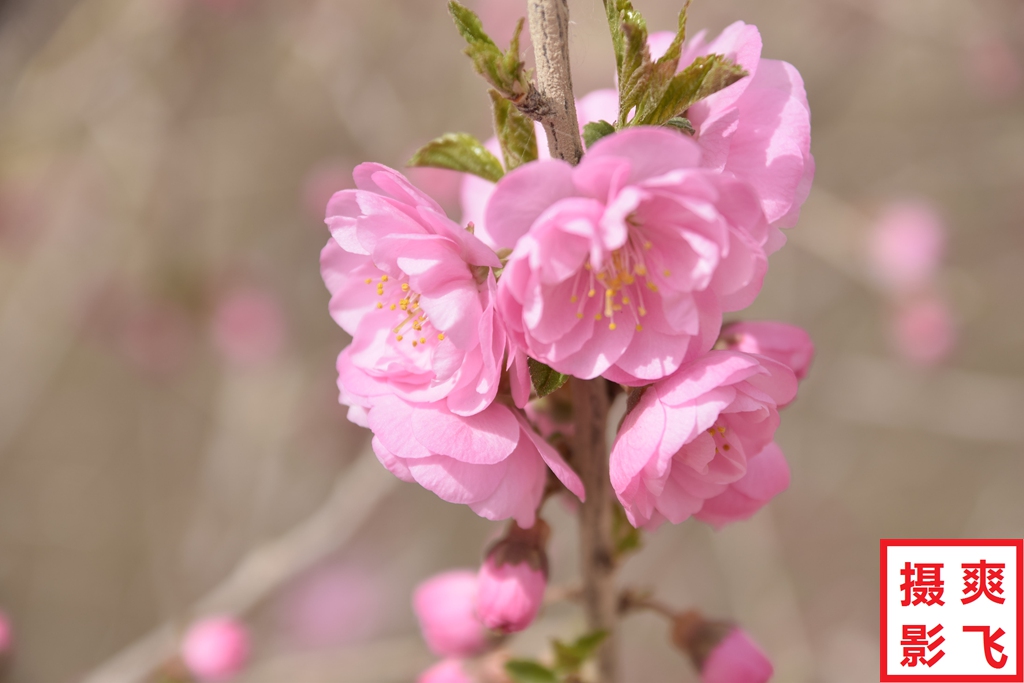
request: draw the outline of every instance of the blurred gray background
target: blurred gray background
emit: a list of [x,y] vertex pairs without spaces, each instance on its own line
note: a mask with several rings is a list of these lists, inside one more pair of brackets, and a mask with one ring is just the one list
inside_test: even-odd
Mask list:
[[[243,607],[254,638],[254,657],[242,682],[408,682],[433,659],[419,639],[408,601],[414,584],[433,571],[478,563],[482,546],[500,527],[387,475],[367,454],[368,434],[348,423],[336,401],[334,357],[348,340],[329,318],[318,266],[324,203],[363,159],[399,166],[419,144],[448,130],[490,134],[486,89],[464,57],[442,0],[6,0],[0,4],[0,605],[14,623],[16,643],[2,680],[21,683],[64,683],[150,661],[188,620],[209,608]],[[771,317],[807,327],[819,353],[799,400],[787,410],[779,439],[794,470],[791,489],[755,518],[717,533],[696,522],[661,529],[624,569],[624,580],[655,589],[667,602],[741,620],[772,655],[780,683],[877,681],[877,551],[880,537],[1021,537],[1024,533],[1024,123],[1024,3],[1017,0],[694,0],[689,26],[715,33],[737,19],[760,26],[767,56],[791,61],[805,78],[813,115],[814,189],[787,247],[773,257],[765,288],[749,317]],[[892,298],[871,277],[864,249],[874,218],[887,202],[910,197],[932,202],[948,223],[949,254],[936,287],[952,309],[958,342],[945,361],[924,368],[904,360],[891,343]],[[630,616],[625,640],[628,683],[696,680],[655,616]],[[613,60],[599,0],[572,0],[572,58],[577,95],[612,84]],[[568,605],[547,610],[538,628],[512,644],[521,654],[543,652],[547,634],[580,630],[580,612]],[[569,580],[575,573],[574,521],[552,505],[554,581]],[[500,44],[507,41],[525,0],[474,2]],[[457,215],[457,178],[442,172],[412,175]],[[654,28],[672,27],[680,0],[634,0]]]

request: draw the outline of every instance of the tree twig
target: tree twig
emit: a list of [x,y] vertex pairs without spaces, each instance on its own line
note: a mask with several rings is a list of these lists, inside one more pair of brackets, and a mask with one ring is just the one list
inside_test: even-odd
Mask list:
[[586,500],[581,507],[579,516],[583,591],[583,600],[588,626],[592,630],[604,630],[609,634],[598,652],[599,683],[613,683],[618,680],[618,642],[615,626],[618,608],[618,599],[615,583],[615,563],[613,535],[612,496],[605,439],[605,428],[609,405],[606,381],[601,378],[591,380],[571,379],[575,427],[574,461],[577,465],[586,491]]
[[567,0],[528,0],[528,14],[531,37],[535,53],[537,89],[543,104],[530,112],[545,128],[552,157],[565,160],[575,165],[581,158],[583,151],[580,137],[570,70],[568,41],[569,17]]

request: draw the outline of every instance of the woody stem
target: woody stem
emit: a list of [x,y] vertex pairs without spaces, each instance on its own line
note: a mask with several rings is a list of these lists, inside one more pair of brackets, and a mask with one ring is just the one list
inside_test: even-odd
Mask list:
[[618,601],[615,580],[616,565],[612,532],[612,496],[605,439],[605,428],[609,405],[606,381],[601,378],[586,380],[570,378],[574,411],[575,431],[574,458],[586,491],[586,500],[581,507],[579,518],[582,574],[582,597],[589,629],[593,631],[602,630],[609,633],[598,653],[598,683],[615,683],[618,679],[618,641],[615,629],[618,610]]
[[544,127],[552,157],[565,160],[574,165],[579,162],[583,152],[576,112],[569,61],[568,35],[569,27],[569,16],[567,0],[528,0],[528,13],[530,33],[534,47],[536,66],[536,85],[541,101],[539,109],[534,114]]

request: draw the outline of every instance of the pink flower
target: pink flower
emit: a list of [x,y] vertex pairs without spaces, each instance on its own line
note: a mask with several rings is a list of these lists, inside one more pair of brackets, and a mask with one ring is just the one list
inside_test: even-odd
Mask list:
[[413,594],[413,609],[419,621],[422,633],[428,647],[436,654],[443,657],[467,657],[481,653],[488,646],[488,635],[476,612],[477,590],[478,585],[477,574],[469,570],[453,570],[433,576],[419,585]]
[[226,681],[239,673],[248,659],[249,651],[249,640],[247,631],[241,623],[230,617],[213,617],[198,622],[189,629],[182,644],[182,657],[189,670],[199,679],[205,681]]
[[868,253],[872,270],[883,286],[897,293],[918,290],[928,287],[938,273],[945,249],[946,237],[942,219],[931,205],[921,202],[899,202],[887,206],[870,234]]
[[478,614],[488,628],[504,633],[512,633],[522,631],[532,623],[542,604],[547,581],[543,572],[530,566],[527,562],[498,564],[489,556],[480,569],[479,580]]
[[487,206],[487,228],[500,247],[516,245],[498,285],[499,306],[511,338],[531,356],[564,373],[587,379],[601,375],[620,383],[637,385],[665,377],[686,361],[710,349],[719,330],[721,311],[743,309],[757,295],[766,269],[768,229],[755,196],[747,186],[726,175],[699,169],[700,149],[684,135],[663,128],[643,127],[626,130],[599,140],[575,168],[559,160],[538,161],[520,167],[500,180]]
[[[543,493],[547,475],[546,464],[566,487],[582,500],[584,496],[582,482],[554,448],[533,431],[521,413],[495,402],[472,416],[455,415],[441,402],[413,405],[395,396],[382,396],[373,400],[368,412],[368,425],[375,434],[372,444],[378,459],[394,474],[404,481],[418,483],[448,502],[465,504],[482,517],[493,520],[512,518],[522,527],[532,527]],[[345,369],[341,368],[344,383]]]
[[787,489],[790,482],[790,469],[781,450],[773,441],[759,453],[748,459],[746,473],[738,480],[728,485],[725,491],[705,501],[702,507],[694,516],[698,519],[718,529],[729,523],[750,518],[773,498]]
[[477,414],[494,400],[507,344],[505,334],[492,305],[494,278],[489,268],[501,266],[496,254],[472,235],[449,219],[434,201],[410,184],[400,173],[381,165],[365,163],[356,168],[353,175],[358,189],[338,191],[327,206],[327,221],[333,236],[321,253],[321,272],[331,296],[330,309],[335,321],[354,338],[339,361],[357,370],[340,381],[343,401],[355,406],[349,416],[357,423],[366,424],[362,409],[371,397],[394,395],[416,403],[446,402],[448,410],[461,415]]
[[767,683],[774,672],[771,662],[757,644],[741,628],[734,628],[708,655],[701,669],[701,680],[705,683]]
[[273,358],[281,349],[284,343],[285,329],[284,314],[278,301],[269,293],[256,288],[242,288],[230,292],[218,303],[213,320],[213,335],[218,349],[229,361],[238,365],[257,365]]
[[474,683],[473,679],[468,676],[464,670],[462,662],[457,659],[446,659],[435,664],[425,671],[417,678],[417,683]]
[[747,471],[747,460],[769,446],[779,422],[778,407],[791,401],[796,395],[797,379],[791,369],[767,357],[732,351],[712,351],[669,377],[646,388],[635,408],[626,416],[613,445],[610,460],[611,483],[632,525],[653,529],[666,520],[677,524],[700,511],[705,501],[725,493],[730,485],[742,479]]
[[4,612],[0,611],[0,656],[10,652],[13,642],[13,631],[10,620]]
[[914,300],[899,307],[892,322],[891,332],[897,351],[906,359],[920,366],[932,366],[942,362],[951,354],[956,344],[957,332],[954,318],[947,303],[940,296],[928,295],[923,298]]
[[798,327],[782,323],[769,321],[741,322],[725,325],[720,336],[726,343],[728,348],[746,353],[766,356],[788,366],[801,381],[806,375],[814,356],[814,345],[806,331]]

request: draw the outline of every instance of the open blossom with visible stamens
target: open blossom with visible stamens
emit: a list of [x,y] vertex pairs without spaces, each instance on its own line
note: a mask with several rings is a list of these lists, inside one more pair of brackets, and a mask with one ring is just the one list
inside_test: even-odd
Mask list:
[[[455,414],[472,415],[486,408],[495,398],[507,345],[505,333],[493,307],[494,276],[489,269],[501,266],[495,253],[462,227],[451,221],[433,200],[410,184],[401,174],[380,164],[358,165],[353,174],[357,189],[337,192],[327,206],[327,220],[332,236],[321,253],[321,272],[331,295],[330,312],[339,325],[353,337],[353,343],[343,351],[344,361],[361,372],[349,374],[350,386],[341,381],[342,397],[369,397],[395,395],[418,404],[441,401]],[[346,400],[352,407],[349,418],[365,427],[364,400]]]
[[515,245],[498,285],[499,308],[511,338],[531,356],[564,373],[587,379],[601,375],[622,384],[637,385],[659,379],[712,347],[720,329],[722,310],[736,310],[750,304],[760,288],[768,262],[764,248],[769,232],[756,196],[746,185],[727,175],[700,168],[701,149],[688,137],[664,128],[640,127],[619,132],[596,142],[576,168],[560,160],[537,161],[520,167],[500,180],[487,206],[487,228],[500,247]]
[[643,395],[625,419],[613,445],[610,458],[611,483],[632,525],[653,529],[665,521],[678,524],[701,510],[705,501],[720,495],[747,473],[747,460],[770,445],[779,422],[778,407],[789,403],[796,395],[797,381],[792,369],[767,357],[750,355],[734,351],[712,351],[669,377],[645,388]]

